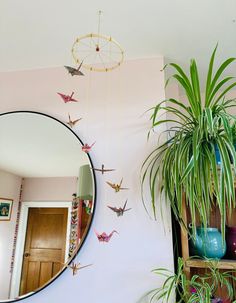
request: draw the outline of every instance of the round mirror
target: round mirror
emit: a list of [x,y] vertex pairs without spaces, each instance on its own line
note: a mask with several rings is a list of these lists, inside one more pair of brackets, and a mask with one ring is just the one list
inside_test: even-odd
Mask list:
[[88,154],[82,151],[82,142],[70,128],[56,119],[42,113],[21,111],[0,114],[0,262],[0,301],[6,300],[13,301],[33,294],[46,286],[59,276],[78,252],[85,239],[90,227],[95,205],[95,180],[91,160]]

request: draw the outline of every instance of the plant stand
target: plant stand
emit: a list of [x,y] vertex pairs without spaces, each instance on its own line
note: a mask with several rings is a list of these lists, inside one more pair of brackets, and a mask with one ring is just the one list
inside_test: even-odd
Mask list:
[[[186,206],[186,201],[184,196],[183,199],[183,212],[182,217],[184,224],[180,228],[181,250],[183,258],[185,262],[184,272],[185,271],[187,278],[189,278],[196,273],[200,275],[207,271],[208,266],[208,262],[204,260],[195,258],[190,259],[189,244],[189,236],[187,231],[184,225],[187,226],[191,222],[189,216],[189,212]],[[235,277],[236,275],[236,260],[226,259],[225,257],[217,262],[217,268],[223,271],[235,270]],[[216,227],[220,229],[220,217],[219,210],[216,208],[212,210],[210,221],[211,227]],[[230,226],[236,226],[236,209],[234,209],[231,217],[227,216],[227,224]],[[225,298],[228,296],[224,289],[218,289],[217,293],[220,297]],[[236,286],[234,281],[230,281],[234,288],[236,294]]]

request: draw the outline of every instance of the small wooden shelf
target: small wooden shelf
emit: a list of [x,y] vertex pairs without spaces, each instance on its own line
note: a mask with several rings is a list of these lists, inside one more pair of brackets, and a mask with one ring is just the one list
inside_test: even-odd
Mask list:
[[[190,225],[188,223],[192,223],[189,209],[186,206],[186,198],[183,194],[183,212],[182,214],[183,224],[180,224],[180,235],[182,256],[184,263],[184,269],[187,279],[191,279],[192,276],[197,275],[205,275],[209,270],[210,264],[215,261],[215,266],[220,269],[221,272],[230,271],[234,271],[233,276],[236,277],[236,260],[225,259],[217,260],[206,260],[191,256],[190,251],[189,235],[185,227]],[[221,218],[219,209],[216,204],[214,208],[213,206],[212,208],[210,216],[209,226],[214,227],[220,229],[221,225]],[[236,226],[236,207],[233,211],[231,216],[227,215],[226,222],[227,226]],[[228,294],[225,288],[218,287],[216,292],[217,296],[223,298],[227,298]],[[236,298],[236,284],[234,280],[230,278],[229,282],[233,287],[235,294],[234,301]],[[200,223],[197,216],[196,226],[200,226]],[[236,187],[235,192],[236,194]]]
[[[209,262],[205,260],[196,259],[192,259],[190,260],[186,260],[185,262],[185,266],[191,268],[207,268],[209,264]],[[211,261],[216,262],[217,266],[217,268],[222,269],[232,270],[236,270],[236,260],[232,260],[222,259],[224,260],[216,261],[213,260]]]

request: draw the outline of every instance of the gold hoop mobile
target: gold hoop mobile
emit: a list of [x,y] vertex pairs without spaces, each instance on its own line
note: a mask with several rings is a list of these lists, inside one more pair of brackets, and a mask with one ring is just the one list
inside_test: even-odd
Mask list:
[[119,43],[110,36],[100,35],[100,19],[101,11],[99,11],[99,17],[98,32],[97,34],[91,33],[77,38],[72,47],[72,55],[77,65],[81,63],[83,67],[91,71],[102,72],[107,72],[112,70],[120,66],[124,60],[124,52],[122,48]]

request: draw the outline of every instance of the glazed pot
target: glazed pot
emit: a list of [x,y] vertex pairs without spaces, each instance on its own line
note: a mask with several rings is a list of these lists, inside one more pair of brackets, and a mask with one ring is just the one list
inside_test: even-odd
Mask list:
[[192,253],[192,254],[197,255],[201,257],[220,259],[225,255],[226,249],[226,245],[222,240],[222,236],[218,229],[216,228],[209,228],[197,227],[196,232],[196,239],[191,241],[190,245]]
[[[216,161],[217,165],[221,165],[221,157],[218,145],[216,144],[214,145],[215,153]],[[229,152],[230,162],[233,163],[233,160],[231,155]],[[236,142],[233,143],[235,150],[236,152]]]
[[232,259],[236,259],[236,226],[232,227],[226,227],[226,235],[227,253],[227,257],[231,258]]
[[218,145],[215,144],[214,146],[215,150],[216,163],[219,165],[221,164],[221,157]]

